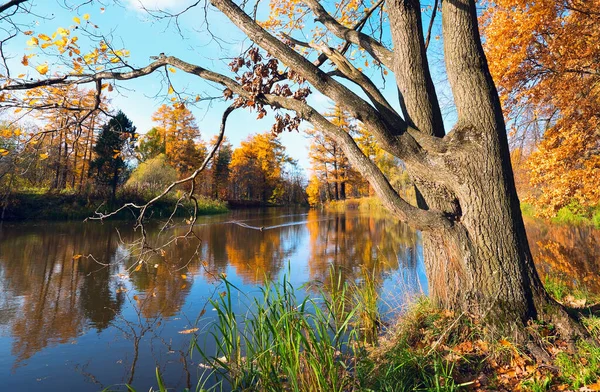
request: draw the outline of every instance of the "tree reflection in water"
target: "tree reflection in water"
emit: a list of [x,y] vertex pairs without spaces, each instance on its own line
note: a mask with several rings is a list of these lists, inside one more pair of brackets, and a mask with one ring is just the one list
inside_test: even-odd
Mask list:
[[[218,276],[224,274],[243,290],[251,294],[268,277],[278,278],[290,268],[294,282],[331,282],[330,274],[340,275],[343,283],[371,284],[389,301],[420,290],[422,267],[419,234],[407,227],[367,213],[325,214],[318,211],[284,211],[272,209],[264,211],[243,211],[220,217],[203,218],[195,228],[196,238],[181,239],[154,255],[140,267],[126,244],[134,241],[137,235],[126,224],[68,223],[0,226],[0,345],[8,350],[0,362],[0,383],[25,389],[38,388],[61,390],[106,386],[119,383],[132,383],[145,390],[154,383],[154,368],[158,366],[167,376],[166,383],[175,388],[193,387],[199,375],[197,364],[189,356],[190,335],[179,333],[199,328],[199,334],[214,317],[207,300],[220,292]],[[535,258],[543,271],[562,272],[599,294],[600,233],[590,228],[552,227],[528,221],[528,232]],[[186,227],[170,228],[168,235],[184,234]],[[157,242],[158,229],[149,228],[149,240]],[[75,256],[92,254],[95,259]],[[336,285],[331,285],[325,290],[334,290]]]

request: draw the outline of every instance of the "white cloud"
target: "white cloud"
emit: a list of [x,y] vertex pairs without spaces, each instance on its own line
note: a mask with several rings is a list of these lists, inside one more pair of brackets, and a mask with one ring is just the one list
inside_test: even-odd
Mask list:
[[188,0],[125,0],[129,7],[135,9],[139,11],[143,11],[144,9],[151,10],[167,10],[182,9],[183,6],[189,5],[190,1]]

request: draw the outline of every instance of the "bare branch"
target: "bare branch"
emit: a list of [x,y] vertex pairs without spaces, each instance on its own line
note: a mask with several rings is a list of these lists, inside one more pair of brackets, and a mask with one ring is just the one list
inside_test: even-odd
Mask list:
[[[393,52],[386,48],[379,42],[371,37],[356,30],[346,27],[341,24],[326,11],[319,1],[315,0],[306,0],[305,2],[311,9],[316,16],[316,20],[323,24],[327,29],[340,38],[359,46],[364,49],[377,60],[389,68],[393,70]],[[376,5],[373,10],[378,6]]]
[[434,23],[437,12],[438,4],[439,0],[435,0],[433,7],[432,14],[429,24],[426,37],[425,40],[425,49],[427,50],[429,46],[431,36]]
[[0,5],[0,13],[1,13],[13,7],[17,7],[21,4],[26,2],[28,0],[11,0],[6,3],[2,5]]

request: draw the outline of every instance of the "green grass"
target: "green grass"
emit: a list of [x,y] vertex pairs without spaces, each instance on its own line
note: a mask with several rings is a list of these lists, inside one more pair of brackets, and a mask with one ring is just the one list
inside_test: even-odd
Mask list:
[[[573,226],[590,225],[600,229],[600,206],[590,207],[583,207],[574,202],[558,210],[555,216],[549,219],[552,223],[560,225],[569,225]],[[537,218],[536,208],[531,203],[520,203],[521,211],[524,217],[533,218]]]
[[[459,314],[438,309],[427,298],[418,298],[384,334],[373,324],[379,324],[377,310],[378,293],[370,272],[365,270],[360,281],[346,283],[332,270],[329,281],[319,285],[316,296],[305,296],[309,291],[295,289],[286,277],[280,283],[269,280],[254,297],[241,291],[230,281],[222,277],[225,290],[210,302],[216,312],[216,319],[211,328],[193,340],[194,354],[200,353],[206,370],[197,387],[196,391],[214,390],[261,391],[459,391],[467,387],[479,390],[519,390],[537,392],[556,390],[576,390],[596,383],[600,378],[600,345],[582,339],[572,346],[552,335],[556,329],[541,322],[530,327],[533,336],[551,356],[550,366],[538,366],[526,348],[512,342],[509,337],[487,340],[486,328],[466,312]],[[588,316],[582,321],[593,336],[600,337],[600,317]],[[554,292],[563,297],[572,296],[567,287],[553,281]],[[157,380],[161,391],[167,389],[157,372]],[[241,303],[243,312],[236,312]],[[210,352],[204,347],[213,347]]]
[[[206,352],[199,341],[195,341],[195,346],[205,360],[208,367],[214,369],[205,377],[216,381],[215,389],[230,387],[234,390],[288,391],[345,391],[351,389],[354,382],[350,369],[353,365],[357,341],[351,325],[355,312],[339,312],[348,308],[345,303],[347,286],[343,285],[335,296],[326,297],[324,293],[322,303],[307,297],[299,299],[293,286],[284,278],[282,283],[267,282],[259,297],[251,299],[224,278],[226,290],[218,299],[211,301],[218,315],[218,320],[210,332],[209,338],[218,344],[215,353]],[[236,314],[233,309],[233,300],[240,298],[251,301],[248,312],[242,315]]]
[[577,350],[573,355],[566,352],[559,353],[556,358],[555,363],[560,370],[560,378],[566,383],[577,389],[596,382],[600,376],[600,347],[584,341],[577,342]]

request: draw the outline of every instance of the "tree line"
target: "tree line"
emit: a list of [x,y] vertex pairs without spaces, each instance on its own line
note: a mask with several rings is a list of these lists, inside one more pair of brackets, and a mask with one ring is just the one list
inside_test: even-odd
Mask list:
[[[107,103],[103,103],[104,110],[82,118],[83,112],[51,107],[55,101],[90,101],[94,99],[94,92],[73,87],[63,88],[50,87],[46,93],[50,108],[39,112],[36,123],[5,123],[0,130],[0,182],[9,193],[34,191],[38,193],[68,192],[88,196],[109,197],[114,200],[119,192],[144,196],[155,196],[172,183],[190,175],[207,156],[207,147],[193,113],[184,103],[162,104],[151,117],[155,126],[144,134],[140,133],[124,112],[118,111],[113,115],[108,114]],[[306,181],[303,171],[287,153],[275,134],[270,131],[248,136],[237,149],[225,137],[209,165],[195,185],[195,194],[211,199],[249,201],[280,204],[307,204]],[[190,190],[191,183],[181,184],[181,190]],[[211,146],[216,140],[216,136],[207,142]],[[75,102],[71,105],[83,105],[87,102]]]

